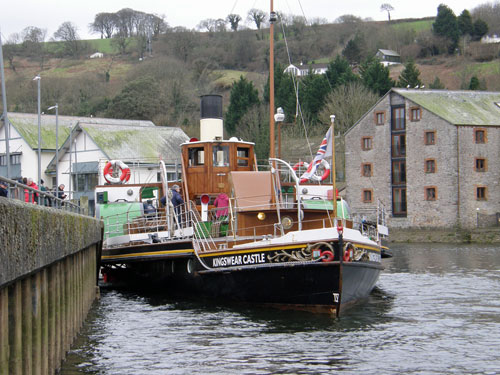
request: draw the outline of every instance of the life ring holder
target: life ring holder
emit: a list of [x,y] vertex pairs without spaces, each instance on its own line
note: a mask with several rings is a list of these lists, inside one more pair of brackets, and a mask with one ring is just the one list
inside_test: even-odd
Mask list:
[[[105,166],[103,170],[103,176],[106,181],[111,184],[119,184],[128,182],[130,180],[131,172],[129,167],[123,162],[119,160],[110,160]],[[119,177],[113,176],[113,171],[115,171],[119,168],[121,172]]]

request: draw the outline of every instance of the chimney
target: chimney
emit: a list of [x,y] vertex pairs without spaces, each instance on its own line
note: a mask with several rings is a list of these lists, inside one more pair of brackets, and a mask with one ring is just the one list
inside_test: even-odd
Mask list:
[[203,141],[218,139],[223,139],[223,127],[222,104],[222,95],[203,95],[201,98],[201,109],[200,132],[200,140]]

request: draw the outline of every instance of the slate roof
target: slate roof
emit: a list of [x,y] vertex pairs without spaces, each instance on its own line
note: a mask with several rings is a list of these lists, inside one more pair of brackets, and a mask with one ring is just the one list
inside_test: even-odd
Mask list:
[[[59,145],[61,146],[64,141],[69,135],[70,129],[80,122],[106,124],[112,124],[124,126],[156,126],[150,121],[137,120],[117,119],[96,118],[84,117],[66,116],[58,115],[58,128]],[[33,150],[38,148],[38,114],[33,114],[9,112],[8,117],[9,121],[12,125]],[[47,150],[55,150],[56,146],[56,115],[41,115],[41,137],[42,141],[41,148]],[[3,126],[3,121],[1,121],[0,126]]]
[[116,159],[124,161],[137,160],[158,160],[160,155],[165,160],[179,158],[181,153],[180,145],[190,139],[180,128],[172,127],[156,126],[152,127],[146,126],[127,126],[103,124],[80,123],[79,127],[86,132],[110,160]]
[[411,89],[394,89],[392,90],[452,124],[457,125],[492,126],[500,126],[500,92],[472,91],[425,90]]
[[380,49],[377,51],[380,51],[383,55],[390,56],[398,56],[398,57],[400,56],[396,51],[384,49]]

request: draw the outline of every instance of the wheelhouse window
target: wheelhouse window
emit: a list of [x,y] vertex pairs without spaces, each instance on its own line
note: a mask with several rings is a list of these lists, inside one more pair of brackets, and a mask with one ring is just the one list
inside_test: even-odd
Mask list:
[[[13,165],[17,165],[21,164],[21,154],[19,153],[15,154],[10,154],[10,164]],[[7,164],[7,157],[4,153],[4,155],[0,155],[0,166],[6,166]]]
[[392,156],[395,157],[401,157],[405,156],[406,152],[406,149],[405,134],[398,134],[396,135],[392,135]]
[[487,187],[485,186],[477,186],[476,189],[476,200],[487,200]]
[[379,112],[375,112],[375,121],[376,125],[383,125],[385,122],[385,112],[383,111],[377,111]]
[[204,164],[204,147],[194,147],[189,149],[188,154],[188,163],[189,167],[199,166],[203,166]]
[[414,121],[420,121],[421,117],[421,108],[419,107],[414,107],[410,109],[410,121],[416,122]]
[[429,201],[433,201],[437,200],[437,188],[433,186],[429,187],[425,187],[425,200]]
[[425,161],[425,173],[435,173],[436,171],[436,163],[435,159],[428,159],[426,160]]
[[486,172],[487,170],[487,160],[484,158],[475,158],[475,171],[478,172]]
[[436,132],[434,131],[426,131],[424,137],[424,141],[425,145],[434,145],[436,140]]
[[474,132],[474,139],[476,144],[483,144],[487,142],[487,134],[485,129],[475,129]]
[[372,164],[370,163],[363,163],[361,168],[361,172],[363,177],[371,177],[372,175]]
[[213,166],[218,167],[225,167],[229,166],[229,146],[214,145],[212,149],[213,151]]
[[364,189],[362,192],[362,199],[363,203],[372,203],[373,201],[373,193],[372,189]]
[[361,142],[361,146],[362,150],[367,151],[372,149],[372,137],[363,137]]
[[249,148],[245,147],[237,147],[237,165],[241,167],[245,166],[249,166],[249,157],[250,151],[249,153]]

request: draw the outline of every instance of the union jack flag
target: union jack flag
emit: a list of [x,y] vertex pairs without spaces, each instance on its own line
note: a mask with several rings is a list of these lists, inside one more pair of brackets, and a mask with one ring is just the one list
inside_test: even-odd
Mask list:
[[309,166],[307,170],[300,178],[300,182],[302,183],[310,179],[316,171],[318,166],[325,157],[332,157],[332,127],[330,127],[321,143],[319,148],[312,162]]

